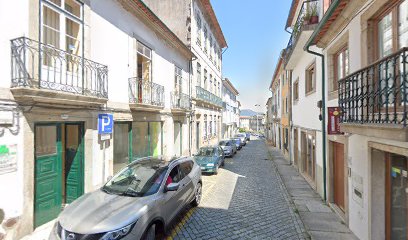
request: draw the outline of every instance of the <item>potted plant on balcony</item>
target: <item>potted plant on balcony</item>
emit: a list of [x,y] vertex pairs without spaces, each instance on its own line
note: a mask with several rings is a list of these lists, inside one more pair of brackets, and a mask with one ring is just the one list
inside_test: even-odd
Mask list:
[[318,8],[316,3],[313,3],[309,5],[307,13],[308,11],[309,13],[309,24],[317,24],[318,22]]

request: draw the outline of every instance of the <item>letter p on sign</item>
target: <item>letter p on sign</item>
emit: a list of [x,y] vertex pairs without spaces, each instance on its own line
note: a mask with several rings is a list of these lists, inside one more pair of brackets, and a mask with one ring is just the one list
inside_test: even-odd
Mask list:
[[113,115],[111,114],[98,114],[98,133],[101,134],[110,134],[112,133],[113,125]]

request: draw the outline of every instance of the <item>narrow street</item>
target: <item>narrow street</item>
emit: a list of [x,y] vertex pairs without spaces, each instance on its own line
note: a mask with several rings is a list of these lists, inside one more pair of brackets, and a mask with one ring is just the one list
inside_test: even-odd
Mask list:
[[273,162],[269,159],[269,155],[264,141],[258,140],[252,140],[232,158],[227,158],[224,168],[219,171],[218,175],[203,175],[203,198],[199,207],[186,209],[175,222],[173,227],[168,233],[168,239],[304,239],[304,227],[290,202],[289,197],[277,172]]

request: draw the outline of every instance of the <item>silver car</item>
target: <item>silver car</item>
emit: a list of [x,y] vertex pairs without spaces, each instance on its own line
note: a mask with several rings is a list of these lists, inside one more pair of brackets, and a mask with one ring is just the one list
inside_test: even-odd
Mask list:
[[183,208],[189,204],[196,206],[200,203],[202,191],[201,169],[192,158],[181,158],[170,161],[166,161],[160,157],[156,158],[151,157],[138,160],[130,164],[117,174],[100,189],[86,194],[67,206],[59,216],[49,239],[76,240],[110,240],[161,239],[171,221]]

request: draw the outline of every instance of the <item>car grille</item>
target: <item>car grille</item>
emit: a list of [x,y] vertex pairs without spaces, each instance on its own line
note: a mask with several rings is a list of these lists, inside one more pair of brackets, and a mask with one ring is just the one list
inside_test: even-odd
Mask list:
[[60,224],[58,222],[57,229],[57,233],[61,240],[98,240],[106,233],[90,234],[80,234],[68,231],[62,228]]

